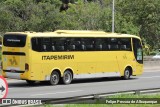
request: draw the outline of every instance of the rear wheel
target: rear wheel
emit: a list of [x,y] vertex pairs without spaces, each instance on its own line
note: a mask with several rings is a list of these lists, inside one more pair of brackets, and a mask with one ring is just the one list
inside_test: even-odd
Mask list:
[[124,72],[123,80],[124,78],[125,80],[130,79],[131,74],[131,70],[127,68],[126,68]]
[[70,84],[72,81],[73,76],[72,75],[71,71],[67,70],[64,72],[64,74],[62,78],[63,83],[66,84]]
[[30,80],[26,80],[26,82],[30,85],[34,85],[36,81]]
[[50,77],[50,84],[53,85],[57,85],[59,82],[60,76],[58,72],[57,71],[53,71]]

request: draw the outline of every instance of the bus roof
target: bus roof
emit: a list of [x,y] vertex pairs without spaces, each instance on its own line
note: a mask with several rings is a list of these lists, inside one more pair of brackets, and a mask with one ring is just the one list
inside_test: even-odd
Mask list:
[[53,32],[33,32],[29,31],[21,32],[8,32],[4,34],[22,34],[27,35],[33,37],[132,37],[141,39],[140,38],[140,37],[134,35],[126,34],[114,33],[110,33],[102,31],[98,31],[82,30],[57,30]]

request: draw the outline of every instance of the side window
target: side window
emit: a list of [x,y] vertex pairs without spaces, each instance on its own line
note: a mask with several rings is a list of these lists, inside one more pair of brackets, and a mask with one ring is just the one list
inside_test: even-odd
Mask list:
[[81,50],[92,51],[94,50],[94,40],[91,38],[82,38],[81,41]]
[[67,51],[75,51],[77,49],[76,46],[76,42],[74,38],[68,38],[66,41],[67,47]]
[[74,42],[76,52],[77,51],[81,51],[82,49],[81,43],[81,39],[79,38],[75,38],[73,42]]
[[119,50],[118,42],[118,38],[109,38],[108,46],[109,50],[114,51],[115,50]]
[[103,39],[96,39],[95,44],[95,50],[98,51],[103,50]]
[[59,39],[55,38],[51,38],[51,46],[50,47],[52,52],[56,51],[56,41]]
[[42,51],[45,52],[46,51],[47,52],[52,51],[51,48],[51,38],[42,38]]
[[132,51],[131,44],[131,38],[119,38],[118,43],[120,50],[131,51]]
[[104,51],[108,50],[108,44],[107,46],[108,42],[108,39],[106,38],[96,38],[95,43],[95,50],[98,51]]
[[40,52],[42,51],[41,47],[42,43],[42,39],[40,38],[32,38],[31,40],[32,50]]
[[57,38],[57,40],[56,38],[54,42],[55,46],[55,50],[58,51],[65,51],[66,49],[66,44],[67,46],[66,42],[66,38]]

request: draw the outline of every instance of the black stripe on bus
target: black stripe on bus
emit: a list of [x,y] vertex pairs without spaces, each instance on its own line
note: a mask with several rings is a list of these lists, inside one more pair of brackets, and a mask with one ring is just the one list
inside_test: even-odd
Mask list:
[[26,71],[22,71],[10,70],[3,70],[4,72],[17,73],[24,73]]
[[25,53],[23,52],[4,52],[1,54],[6,55],[18,55],[25,56]]

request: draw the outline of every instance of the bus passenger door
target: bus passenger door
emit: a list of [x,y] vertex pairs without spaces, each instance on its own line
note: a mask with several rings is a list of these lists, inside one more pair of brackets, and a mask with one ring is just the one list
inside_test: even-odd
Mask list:
[[137,69],[136,68],[135,64],[134,57],[132,50],[131,42],[131,38],[118,38],[118,42],[119,50],[117,52],[117,56],[118,64],[121,75],[122,77],[124,75],[124,71],[127,66],[132,66],[133,70]]

